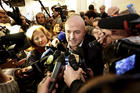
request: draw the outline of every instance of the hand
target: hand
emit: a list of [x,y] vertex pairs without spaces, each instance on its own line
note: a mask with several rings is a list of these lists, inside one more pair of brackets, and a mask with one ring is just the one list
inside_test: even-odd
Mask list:
[[16,70],[15,72],[15,76],[19,78],[26,78],[33,74],[33,70],[32,72],[29,72],[29,74],[25,73],[31,70],[32,68],[33,67],[29,66],[21,69]]
[[67,67],[67,70],[64,71],[64,77],[63,75],[64,79],[64,80],[68,87],[70,87],[71,83],[75,80],[80,80],[81,78],[81,76],[83,71],[80,67],[76,72],[69,64]]
[[[53,78],[46,76],[39,84],[38,86],[37,93],[49,93],[49,88],[50,82],[54,82],[55,80]],[[52,92],[52,93],[56,93],[56,89],[55,88]],[[56,88],[58,88],[58,85],[56,83]]]
[[2,69],[0,67],[0,83],[2,83],[6,82],[10,80],[10,77],[2,72]]

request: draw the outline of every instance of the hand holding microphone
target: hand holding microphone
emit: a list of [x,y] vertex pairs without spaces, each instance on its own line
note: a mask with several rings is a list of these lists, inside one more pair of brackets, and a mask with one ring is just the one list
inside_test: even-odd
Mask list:
[[[55,81],[53,78],[49,77],[46,76],[39,84],[38,86],[37,93],[49,93],[49,86],[52,82],[56,82]],[[56,89],[53,89],[52,93],[56,93]],[[55,87],[58,88],[58,87],[57,83]]]
[[[52,73],[51,78],[56,79],[57,81],[57,77],[62,68],[63,65],[65,61],[65,58],[63,53],[61,53],[61,54],[57,59]],[[49,93],[51,93],[53,89],[56,82],[54,82],[50,84],[49,89]]]
[[67,65],[67,70],[64,71],[64,77],[63,75],[64,79],[64,80],[68,87],[70,87],[70,85],[71,85],[73,81],[78,80],[80,80],[83,72],[84,71],[80,68],[76,71],[69,65]]

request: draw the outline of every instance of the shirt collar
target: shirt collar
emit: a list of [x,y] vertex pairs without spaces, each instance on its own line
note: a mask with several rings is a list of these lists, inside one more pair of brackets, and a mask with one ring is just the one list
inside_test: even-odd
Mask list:
[[[70,50],[68,51],[73,51],[73,50],[69,45],[68,43],[67,48]],[[82,47],[83,41],[85,40],[82,40],[82,41],[79,45],[78,47]]]

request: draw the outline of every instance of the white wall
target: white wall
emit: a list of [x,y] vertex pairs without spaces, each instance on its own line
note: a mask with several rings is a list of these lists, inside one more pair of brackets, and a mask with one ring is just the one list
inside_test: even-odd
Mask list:
[[[134,6],[138,14],[139,13],[140,15],[140,0],[41,0],[43,4],[45,7],[49,7],[50,11],[50,15],[52,13],[51,8],[52,6],[57,4],[60,3],[62,5],[66,5],[68,6],[68,10],[75,10],[77,14],[78,13],[81,11],[87,12],[86,11],[88,10],[88,6],[91,4],[93,4],[99,13],[99,7],[104,4],[106,7],[106,11],[112,6],[116,6],[120,8],[120,11],[126,10],[127,9],[126,6],[131,3],[133,3]],[[41,12],[41,6],[39,2],[38,1],[30,0],[25,0],[25,2],[26,2],[24,7],[20,7],[21,13],[27,17],[29,19],[33,19],[36,14],[36,13]],[[8,9],[8,7],[5,8]]]

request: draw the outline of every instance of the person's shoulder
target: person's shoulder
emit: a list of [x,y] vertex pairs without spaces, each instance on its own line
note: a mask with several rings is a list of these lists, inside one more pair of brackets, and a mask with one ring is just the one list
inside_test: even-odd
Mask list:
[[84,40],[89,41],[91,41],[96,40],[94,36],[92,35],[86,34],[84,38]]

